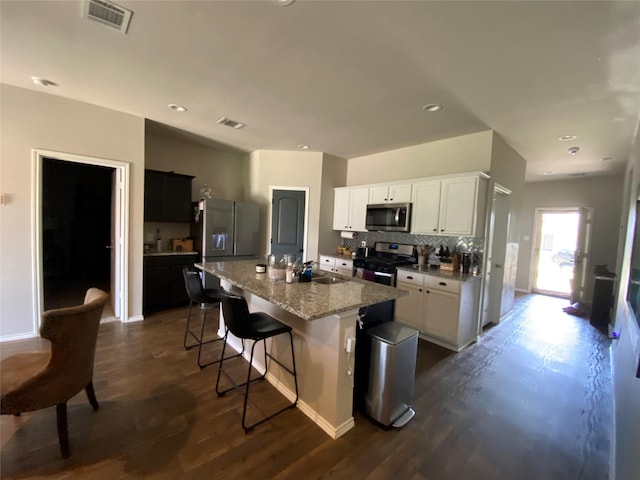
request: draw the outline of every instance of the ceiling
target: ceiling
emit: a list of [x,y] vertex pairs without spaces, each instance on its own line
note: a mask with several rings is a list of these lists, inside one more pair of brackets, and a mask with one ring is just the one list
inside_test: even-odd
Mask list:
[[[297,150],[302,145],[348,159],[377,152],[492,129],[527,160],[527,181],[552,180],[570,176],[623,174],[640,113],[640,1],[514,1],[510,2],[406,1],[345,1],[299,0],[286,7],[275,1],[143,1],[117,0],[117,4],[134,12],[127,34],[83,17],[83,1],[0,1],[0,80],[4,83],[84,101],[147,118],[176,132],[188,132],[192,138],[241,151],[264,149]],[[216,123],[223,116],[247,125],[238,130]],[[31,76],[43,77],[58,85],[46,87],[33,84]],[[428,113],[421,107],[432,103],[443,104],[442,112]],[[181,114],[166,107],[171,103],[184,105],[189,110]],[[563,135],[577,135],[573,141],[558,140]],[[581,148],[574,156],[567,151],[574,146]]]

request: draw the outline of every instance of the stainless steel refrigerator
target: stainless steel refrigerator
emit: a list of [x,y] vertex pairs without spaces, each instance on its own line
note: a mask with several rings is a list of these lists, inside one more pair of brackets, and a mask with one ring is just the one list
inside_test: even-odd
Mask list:
[[[203,261],[227,261],[257,258],[259,247],[259,205],[255,203],[215,199],[204,199],[194,204],[194,217],[191,224],[191,235],[194,239],[194,247],[201,255]],[[216,278],[207,274],[205,278],[205,288],[216,287],[218,283]]]

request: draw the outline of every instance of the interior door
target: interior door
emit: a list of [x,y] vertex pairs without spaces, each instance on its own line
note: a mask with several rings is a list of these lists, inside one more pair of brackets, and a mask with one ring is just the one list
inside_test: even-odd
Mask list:
[[121,174],[120,169],[113,169],[112,178],[111,215],[111,233],[110,256],[110,282],[111,300],[115,318],[119,318],[121,314],[122,274],[120,267],[121,263],[122,247],[122,225],[120,213],[123,200],[123,192]]
[[578,225],[577,242],[577,246],[574,258],[573,273],[571,296],[571,303],[579,302],[585,299],[585,288],[587,276],[587,266],[590,256],[590,241],[592,224],[593,208],[583,207],[580,210],[580,215]]
[[509,224],[509,218],[510,202],[509,191],[498,185],[494,185],[493,197],[488,230],[488,237],[485,267],[483,308],[481,317],[481,327],[491,323],[498,324],[502,315],[502,294],[504,286],[506,250]]
[[278,260],[285,254],[293,254],[299,263],[304,260],[304,236],[305,206],[305,191],[293,190],[274,190],[272,198],[271,250],[271,254],[275,255]]

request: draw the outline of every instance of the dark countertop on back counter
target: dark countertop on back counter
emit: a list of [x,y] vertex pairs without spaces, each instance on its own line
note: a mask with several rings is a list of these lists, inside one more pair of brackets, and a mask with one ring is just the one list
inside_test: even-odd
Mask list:
[[427,265],[417,266],[419,265],[410,265],[406,266],[400,266],[396,269],[401,270],[415,272],[452,280],[465,281],[483,278],[483,275],[475,275],[471,273],[462,273],[462,271],[448,271],[437,268],[432,268]]

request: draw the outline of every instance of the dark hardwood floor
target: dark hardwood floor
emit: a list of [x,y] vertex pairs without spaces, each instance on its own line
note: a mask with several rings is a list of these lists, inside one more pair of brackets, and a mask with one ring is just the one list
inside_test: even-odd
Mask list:
[[[115,322],[101,324],[95,367],[94,385],[101,408],[95,413],[82,393],[69,402],[70,459],[64,461],[59,455],[54,407],[20,416],[1,416],[1,466],[3,479],[109,479],[132,478],[159,479],[365,479],[608,479],[612,412],[609,340],[585,319],[562,312],[568,300],[532,295],[520,296],[513,313],[503,324],[487,329],[479,342],[456,354],[421,340],[419,345],[414,408],[417,416],[403,429],[384,431],[356,412],[356,428],[334,441],[298,410],[288,411],[245,435],[241,427],[242,395],[237,391],[218,399],[214,390],[217,367],[197,368],[195,351],[181,348],[186,308],[167,311],[148,317],[144,322],[125,325]],[[251,409],[265,410],[284,400],[268,383],[259,382]],[[2,357],[24,350],[48,348],[47,342],[36,339],[2,344]]]

